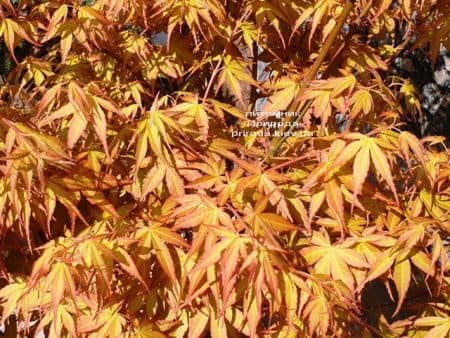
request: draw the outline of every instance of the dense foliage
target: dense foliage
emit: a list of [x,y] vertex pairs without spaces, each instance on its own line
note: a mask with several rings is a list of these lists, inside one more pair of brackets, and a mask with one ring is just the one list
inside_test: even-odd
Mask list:
[[[423,112],[413,83],[388,69],[396,57],[420,48],[435,65],[442,45],[450,50],[450,4],[444,0],[360,0],[354,1],[316,0],[128,0],[66,1],[0,0],[0,47],[9,52],[13,66],[0,88],[0,230],[1,318],[8,336],[30,336],[43,331],[47,337],[322,337],[447,337],[450,330],[450,269],[446,239],[450,235],[449,154],[442,136],[419,138],[404,129],[404,122],[417,120]],[[284,117],[250,114],[264,97],[262,112],[290,111]],[[165,32],[168,42],[160,45],[155,37]],[[269,125],[273,136],[257,134]],[[265,77],[257,66],[266,64]]]

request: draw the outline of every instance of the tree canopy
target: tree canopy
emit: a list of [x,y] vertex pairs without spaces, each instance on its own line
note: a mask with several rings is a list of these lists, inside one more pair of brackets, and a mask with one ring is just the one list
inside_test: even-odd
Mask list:
[[441,50],[450,50],[450,2],[443,0],[174,0],[18,1],[0,0],[0,78],[0,310],[7,337],[29,337],[43,332],[47,337],[400,337],[446,338],[450,331],[448,238],[450,234],[450,156],[444,135],[420,135],[409,127],[425,121],[421,95],[407,74],[395,70],[397,59],[420,52],[432,70],[438,65]]

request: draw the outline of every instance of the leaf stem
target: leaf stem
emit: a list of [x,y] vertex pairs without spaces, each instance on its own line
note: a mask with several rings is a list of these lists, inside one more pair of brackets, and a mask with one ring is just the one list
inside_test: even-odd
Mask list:
[[222,58],[220,58],[217,63],[216,67],[214,69],[209,82],[203,96],[202,101],[203,102],[205,102],[208,97],[210,91],[214,80],[217,75],[219,71],[219,69],[222,63]]

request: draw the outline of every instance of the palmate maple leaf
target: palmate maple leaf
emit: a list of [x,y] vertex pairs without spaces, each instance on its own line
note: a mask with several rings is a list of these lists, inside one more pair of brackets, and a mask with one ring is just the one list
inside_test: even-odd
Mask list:
[[267,98],[267,102],[262,109],[263,111],[272,112],[282,111],[286,109],[290,104],[297,96],[300,90],[301,85],[298,77],[292,75],[288,77],[282,77],[274,81],[273,83],[269,82],[265,82],[264,85],[265,88],[274,92],[272,95]]
[[199,178],[194,179],[186,188],[207,189],[212,189],[217,191],[221,191],[223,189],[224,185],[223,181],[225,180],[225,161],[211,154],[211,156],[205,159],[205,162],[199,163],[192,163],[191,168],[196,169],[201,173]]
[[[69,102],[63,105],[55,111],[48,114],[38,122],[38,126],[43,127],[51,123],[56,120],[60,120],[72,116],[69,125],[67,137],[67,144],[68,148],[73,148],[75,144],[79,139],[87,127],[89,121],[93,125],[95,132],[103,146],[108,157],[109,151],[107,141],[107,116],[104,109],[114,113],[121,117],[124,117],[115,106],[114,104],[99,96],[88,93],[74,81],[70,81],[67,87],[67,94]],[[52,105],[51,97],[44,96],[39,108],[42,112],[47,106]],[[61,89],[59,86],[54,89],[59,92]]]
[[172,33],[177,26],[186,23],[188,27],[192,30],[192,35],[199,33],[206,39],[212,39],[212,32],[218,33],[214,21],[222,23],[225,21],[225,11],[222,4],[216,0],[194,0],[180,1],[172,0],[164,3],[162,10],[169,19],[168,28],[168,43],[170,43]]
[[306,180],[307,184],[304,189],[308,189],[308,187],[316,182],[321,178],[328,176],[346,165],[350,161],[353,159],[353,172],[352,176],[353,198],[357,204],[357,197],[361,192],[364,183],[368,175],[371,164],[379,175],[385,180],[393,194],[398,204],[399,202],[396,189],[388,160],[380,147],[385,145],[379,138],[370,137],[360,134],[355,133],[346,135],[345,138],[353,141],[341,149],[342,153],[329,163],[327,163],[311,174]]
[[256,236],[260,235],[263,236],[264,234],[269,235],[272,233],[282,232],[291,230],[295,230],[298,228],[293,224],[291,223],[283,217],[275,213],[264,212],[268,205],[269,201],[269,196],[265,196],[255,204],[255,207],[247,211],[247,216],[246,214],[245,220],[252,228]]
[[34,36],[36,33],[35,27],[27,21],[22,22],[18,22],[11,18],[4,18],[0,24],[0,36],[3,36],[6,45],[16,63],[19,63],[14,53],[14,49],[18,44],[21,40],[25,40],[34,45],[39,45]]
[[183,130],[184,129],[186,132],[191,124],[195,124],[196,128],[191,128],[194,135],[198,131],[204,139],[208,133],[209,127],[209,119],[208,114],[212,114],[210,108],[199,101],[199,97],[188,94],[180,97],[181,102],[169,109],[175,113],[174,118],[176,118],[177,122],[184,126]]
[[233,228],[233,223],[229,214],[216,204],[215,200],[204,194],[195,194],[191,195],[186,195],[175,200],[180,204],[175,210],[173,216],[177,219],[175,223],[175,228],[189,228],[196,227],[200,225],[218,225],[220,224],[229,228]]
[[418,318],[413,324],[418,328],[426,328],[427,333],[425,337],[428,338],[432,338],[437,337],[442,338],[447,337],[450,331],[450,321],[447,317],[433,316],[427,316],[429,317]]
[[328,237],[316,232],[313,235],[311,242],[312,246],[307,247],[301,250],[301,254],[308,263],[309,264],[314,265],[314,271],[319,274],[329,275],[336,279],[344,282],[346,286],[351,289],[355,289],[355,280],[352,271],[353,268],[363,269],[370,267],[363,256],[351,249],[354,244],[354,242],[350,240],[338,245],[332,245]]
[[311,100],[312,113],[316,118],[320,118],[322,128],[327,124],[332,112],[332,100],[337,97],[342,97],[344,91],[348,96],[352,91],[356,84],[356,78],[352,75],[338,78],[333,78],[326,80],[318,80],[312,81],[299,100],[304,101]]
[[253,78],[250,74],[249,70],[247,68],[249,63],[227,54],[223,56],[220,56],[219,60],[221,61],[223,65],[218,77],[218,86],[217,91],[224,83],[227,87],[236,97],[244,107],[247,105],[246,102],[242,94],[243,90],[243,84],[249,84],[253,86],[258,86],[257,82]]
[[135,233],[135,238],[139,240],[139,253],[140,259],[137,263],[137,266],[142,267],[148,257],[153,253],[155,254],[157,259],[163,270],[170,279],[172,283],[176,284],[177,282],[174,259],[169,248],[173,245],[180,246],[186,248],[188,246],[181,236],[171,229],[167,228],[156,222],[152,222],[146,226],[142,225],[138,227]]

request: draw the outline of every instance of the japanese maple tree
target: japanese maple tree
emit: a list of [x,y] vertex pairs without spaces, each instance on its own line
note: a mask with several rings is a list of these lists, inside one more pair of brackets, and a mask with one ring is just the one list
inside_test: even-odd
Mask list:
[[[419,95],[410,81],[389,71],[394,58],[422,47],[435,65],[442,45],[450,49],[450,3],[444,0],[172,0],[20,1],[0,0],[0,37],[13,67],[0,86],[0,288],[1,319],[8,337],[29,337],[42,332],[48,337],[400,337],[447,337],[450,333],[450,284],[447,239],[450,234],[450,156],[444,137],[435,135],[420,139],[404,128],[404,122],[422,115]],[[395,36],[405,34],[399,44]]]

